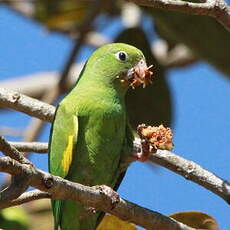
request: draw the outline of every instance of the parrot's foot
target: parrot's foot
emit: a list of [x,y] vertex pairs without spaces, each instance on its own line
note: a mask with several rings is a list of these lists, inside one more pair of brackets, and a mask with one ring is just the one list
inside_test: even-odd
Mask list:
[[153,147],[145,140],[141,140],[141,152],[135,153],[132,155],[134,159],[141,162],[145,162],[149,160],[150,155],[154,154],[157,150]]
[[172,131],[170,128],[166,128],[162,125],[158,126],[159,127],[149,126],[144,125],[146,124],[142,124],[138,126],[137,131],[138,135],[140,136],[141,142],[141,152],[134,155],[132,156],[138,161],[144,162],[148,160],[151,155],[155,153],[158,149],[171,151],[173,146],[172,138],[173,136]]
[[148,161],[148,159],[150,155],[151,154],[136,153],[138,154],[133,154],[132,157],[137,161],[144,162]]
[[106,185],[101,185],[99,186],[95,186],[97,190],[100,190],[98,191],[106,197],[106,198],[110,200],[111,204],[111,210],[115,208],[116,204],[119,203],[120,199],[120,197],[118,193],[116,192],[111,188]]
[[95,214],[97,211],[96,209],[92,207],[88,207],[87,209],[86,207],[86,211],[89,213]]

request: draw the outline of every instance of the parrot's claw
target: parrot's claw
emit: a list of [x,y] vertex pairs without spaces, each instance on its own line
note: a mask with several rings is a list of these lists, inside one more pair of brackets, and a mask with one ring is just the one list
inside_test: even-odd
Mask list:
[[141,162],[145,162],[148,161],[149,157],[157,151],[157,149],[152,146],[147,140],[143,139],[142,138],[140,143],[141,145],[141,152],[140,152],[133,154],[134,159]]
[[104,196],[108,199],[110,199],[111,203],[111,210],[115,208],[116,204],[120,202],[120,197],[118,193],[113,190],[113,189],[106,185],[101,185],[99,186],[95,186],[97,190],[98,189],[101,194],[106,195]]
[[98,211],[96,209],[92,207],[90,207],[86,208],[87,212],[90,213],[94,214]]
[[132,157],[137,161],[144,162],[148,161],[148,159],[150,155],[150,154],[143,153],[141,152],[142,153],[133,154]]

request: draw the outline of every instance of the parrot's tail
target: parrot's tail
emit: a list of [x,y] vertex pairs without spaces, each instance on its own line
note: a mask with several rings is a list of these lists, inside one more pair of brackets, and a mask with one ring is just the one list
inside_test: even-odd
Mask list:
[[53,212],[54,220],[54,230],[58,230],[59,224],[60,226],[61,216],[61,210],[62,202],[64,201],[56,200],[52,200],[51,203]]
[[100,221],[103,216],[101,212],[96,212],[95,214],[95,211],[88,208],[83,207],[81,204],[70,201],[61,201],[57,200],[59,201],[52,201],[53,214],[54,218],[54,230],[58,230],[60,226],[60,230],[95,230],[97,226]]

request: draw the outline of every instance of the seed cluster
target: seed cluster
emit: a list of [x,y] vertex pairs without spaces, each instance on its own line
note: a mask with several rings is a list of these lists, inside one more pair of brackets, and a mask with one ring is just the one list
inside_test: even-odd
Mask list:
[[172,131],[171,129],[162,125],[158,126],[159,127],[151,126],[147,126],[144,124],[138,126],[137,131],[141,139],[143,139],[153,147],[154,147],[155,150],[159,149],[163,150],[167,150],[171,151],[173,147],[173,143],[172,140],[173,136]]

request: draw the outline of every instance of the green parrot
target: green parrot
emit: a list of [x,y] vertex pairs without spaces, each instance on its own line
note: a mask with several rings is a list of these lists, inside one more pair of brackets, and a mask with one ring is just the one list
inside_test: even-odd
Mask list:
[[[78,82],[71,91],[60,103],[57,108],[51,132],[49,146],[49,171],[53,174],[69,180],[75,182],[90,186],[99,185],[106,185],[116,190],[124,176],[125,170],[122,165],[122,161],[127,153],[132,151],[133,136],[132,132],[129,128],[125,105],[125,95],[127,90],[130,86],[134,88],[139,85],[143,84],[144,86],[150,82],[151,73],[148,69],[143,53],[138,49],[132,46],[121,43],[113,43],[101,47],[93,53],[86,63],[80,75]],[[52,201],[52,205],[54,218],[54,229],[57,230],[59,226],[63,230],[94,230],[103,216],[103,212],[93,212],[82,205],[72,201]]]

